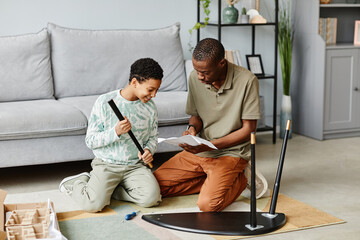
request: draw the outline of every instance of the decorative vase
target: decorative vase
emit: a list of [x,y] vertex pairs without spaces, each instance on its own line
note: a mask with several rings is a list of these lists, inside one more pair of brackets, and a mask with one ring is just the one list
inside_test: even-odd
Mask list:
[[[292,120],[292,108],[291,97],[286,95],[283,95],[282,97],[282,101],[280,117],[280,138],[284,139],[286,129],[286,125],[288,120]],[[289,134],[288,138],[290,139],[292,136],[292,123],[290,126]]]
[[237,23],[239,14],[237,9],[232,5],[229,5],[223,9],[223,22],[227,24],[230,24]]

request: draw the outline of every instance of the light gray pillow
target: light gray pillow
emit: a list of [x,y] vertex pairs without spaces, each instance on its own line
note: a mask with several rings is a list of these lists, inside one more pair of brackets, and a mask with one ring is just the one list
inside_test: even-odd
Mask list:
[[52,56],[55,96],[59,98],[64,97],[91,95],[101,94],[124,87],[128,84],[131,63],[140,58],[150,57],[159,62],[164,71],[164,76],[160,91],[176,91],[186,90],[186,80],[184,68],[183,55],[179,34],[180,24],[175,24],[165,28],[150,30],[82,30],[66,28],[49,23],[48,30],[51,36]]
[[51,70],[50,55],[50,44],[47,31],[45,29],[37,33],[14,36],[0,37],[0,101],[4,102],[7,101],[31,100],[38,99],[46,99],[53,98],[53,92],[54,94]]

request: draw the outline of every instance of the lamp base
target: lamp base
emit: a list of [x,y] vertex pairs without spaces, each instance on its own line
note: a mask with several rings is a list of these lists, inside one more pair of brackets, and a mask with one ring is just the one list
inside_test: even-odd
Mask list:
[[[182,231],[205,234],[226,235],[231,235],[235,236],[242,235],[256,235],[268,233],[277,230],[285,224],[286,218],[283,213],[276,213],[276,217],[270,218],[266,216],[263,212],[256,212],[257,225],[251,227],[250,220],[250,212],[190,212],[188,213],[178,213],[156,214],[147,214],[142,216],[142,219],[151,223],[159,226]],[[261,228],[256,226],[262,226]]]

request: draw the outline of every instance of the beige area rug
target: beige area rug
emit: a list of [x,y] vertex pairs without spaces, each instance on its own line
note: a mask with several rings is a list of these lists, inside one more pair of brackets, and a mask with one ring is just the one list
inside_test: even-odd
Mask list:
[[[326,213],[294,199],[284,195],[280,193],[276,207],[276,212],[280,212],[286,214],[286,224],[281,228],[271,233],[265,234],[266,235],[279,233],[305,229],[324,226],[335,224],[346,223],[343,220]],[[268,212],[270,208],[270,203],[271,199],[267,197],[268,201],[266,205],[262,210],[264,212]],[[214,239],[234,239],[234,237],[224,236],[214,236]],[[239,236],[241,237],[236,237],[236,239],[248,238],[250,236]]]
[[[111,206],[107,207],[100,213],[87,213],[83,211],[58,212],[58,218],[62,232],[70,240],[74,239],[77,240],[85,239],[96,234],[96,229],[93,233],[90,229],[92,229],[101,224],[112,227],[106,232],[114,232],[106,236],[100,236],[105,238],[101,239],[146,239],[175,240],[180,239],[193,240],[207,240],[238,239],[248,238],[253,236],[227,236],[198,234],[178,231],[157,226],[149,223],[141,219],[141,214],[154,213],[185,212],[194,212],[199,211],[196,205],[198,195],[191,195],[181,197],[165,198],[160,206],[151,208],[142,208],[130,203],[116,201],[112,201]],[[280,229],[268,234],[273,234],[305,229],[335,224],[344,223],[344,221],[340,219],[287,196],[279,194],[276,212],[281,212],[286,215],[287,221],[285,225]],[[249,211],[250,207],[248,198],[240,197],[239,199],[223,211]],[[257,205],[258,211],[268,212],[271,199],[268,197],[257,200]],[[136,217],[129,221],[123,221],[125,215],[134,211],[140,211]],[[91,227],[93,223],[94,227]]]

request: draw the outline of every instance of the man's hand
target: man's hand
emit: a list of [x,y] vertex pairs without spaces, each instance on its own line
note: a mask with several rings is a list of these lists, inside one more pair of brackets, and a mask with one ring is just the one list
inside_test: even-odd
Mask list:
[[143,160],[145,164],[148,164],[152,162],[153,161],[153,157],[149,149],[144,149],[144,153],[142,156],[140,152],[138,152],[138,156],[140,160],[141,159]]
[[190,126],[191,127],[187,130],[183,132],[182,136],[187,135],[191,135],[196,136],[196,129],[195,131],[194,127]]
[[184,150],[189,152],[195,154],[202,152],[209,151],[214,150],[208,146],[204,144],[199,145],[197,146],[193,146],[186,144],[180,144],[178,145],[184,149]]
[[118,121],[117,125],[115,127],[116,134],[119,136],[122,134],[129,132],[131,129],[131,124],[127,118],[128,117],[124,117],[124,120]]

